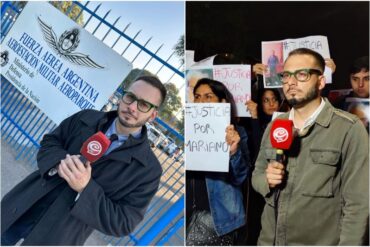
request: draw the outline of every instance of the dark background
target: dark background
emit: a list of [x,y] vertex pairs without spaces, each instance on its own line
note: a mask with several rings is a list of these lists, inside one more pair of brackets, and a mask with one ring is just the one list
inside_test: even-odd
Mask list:
[[333,85],[329,85],[333,89],[350,88],[348,76],[348,67],[355,58],[369,54],[369,2],[186,2],[186,50],[195,50],[195,62],[216,54],[229,53],[234,55],[232,63],[249,63],[254,60],[261,61],[261,42],[280,40],[290,38],[299,38],[314,35],[323,35],[328,37],[330,53],[335,62],[337,67],[333,77]]

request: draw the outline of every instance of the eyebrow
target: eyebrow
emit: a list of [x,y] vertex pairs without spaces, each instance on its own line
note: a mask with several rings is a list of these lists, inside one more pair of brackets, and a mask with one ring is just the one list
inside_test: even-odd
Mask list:
[[[210,92],[203,94],[204,95],[216,95],[214,93]],[[195,93],[195,95],[201,95],[200,93]]]
[[127,91],[127,93],[129,93],[133,94],[136,98],[138,100],[140,100],[150,104],[156,107],[160,107],[158,106],[157,105],[146,100],[142,98],[140,98],[134,93],[130,91]]

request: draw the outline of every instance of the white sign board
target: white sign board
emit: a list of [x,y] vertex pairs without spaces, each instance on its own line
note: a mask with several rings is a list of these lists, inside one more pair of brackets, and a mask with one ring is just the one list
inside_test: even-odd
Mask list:
[[251,116],[245,105],[246,101],[251,99],[251,65],[213,65],[213,78],[218,81],[222,82],[228,89],[232,93],[237,109],[237,116],[242,117],[249,117]]
[[[282,87],[281,83],[276,74],[282,72],[283,68],[283,64],[285,60],[288,56],[291,51],[298,48],[307,48],[315,51],[319,53],[325,59],[330,57],[329,47],[327,37],[325,36],[315,35],[317,36],[310,36],[301,38],[293,39],[287,39],[279,41],[270,41],[262,42],[262,63],[268,65],[268,72],[264,76],[264,82],[265,88],[273,88]],[[326,78],[326,83],[332,83],[332,72],[330,68],[326,66],[325,69],[324,74]]]
[[28,2],[24,9],[3,41],[1,53],[2,60],[1,67],[2,75],[6,78],[57,124],[67,117],[82,109],[95,109],[100,110],[107,101],[110,96],[132,69],[132,65],[126,60],[47,2]]
[[330,58],[330,55],[328,41],[326,36],[323,36],[317,35],[315,36],[310,36],[302,38],[292,39],[286,39],[282,41],[283,43],[283,48],[284,60],[286,59],[289,53],[290,52],[295,49],[302,48],[307,48],[313,50],[317,52],[325,58]]
[[195,51],[191,50],[186,50],[185,53],[185,67],[188,68],[194,64],[195,63],[194,59]]
[[186,169],[189,170],[203,171],[224,172],[229,172],[229,146],[226,142],[225,138],[226,132],[225,133],[226,128],[230,123],[230,103],[187,103],[185,106],[185,151]]

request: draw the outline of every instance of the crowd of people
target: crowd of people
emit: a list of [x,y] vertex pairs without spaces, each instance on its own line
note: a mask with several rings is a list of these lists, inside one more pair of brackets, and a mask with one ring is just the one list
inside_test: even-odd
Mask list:
[[[192,171],[186,171],[186,245],[363,245],[369,245],[369,211],[368,207],[369,187],[369,138],[368,109],[364,110],[369,103],[369,57],[365,56],[355,60],[349,71],[348,77],[352,90],[351,94],[329,101],[324,90],[326,83],[324,71],[326,65],[334,73],[337,67],[332,59],[325,59],[316,52],[302,47],[292,51],[284,62],[283,72],[278,74],[283,89],[265,88],[259,84],[262,78],[271,66],[259,63],[253,64],[253,73],[257,79],[252,88],[252,99],[244,103],[251,116],[247,118],[237,118],[233,109],[231,116],[231,124],[226,131],[226,140],[230,145],[229,173]],[[217,102],[228,102],[234,110],[235,104],[228,89],[220,82],[209,79],[200,79],[193,88],[194,103]],[[271,123],[275,118],[292,120],[294,128],[294,138],[291,148],[285,152],[282,160],[278,160],[270,141]],[[229,128],[233,131],[236,138],[231,142]],[[358,101],[347,98],[363,99]]]

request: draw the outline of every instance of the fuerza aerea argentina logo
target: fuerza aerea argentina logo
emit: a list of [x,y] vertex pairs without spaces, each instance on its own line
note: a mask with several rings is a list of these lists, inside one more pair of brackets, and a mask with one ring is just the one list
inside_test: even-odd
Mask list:
[[73,30],[63,32],[59,39],[57,37],[51,26],[47,24],[38,17],[38,19],[44,38],[48,45],[62,57],[70,62],[78,65],[90,67],[103,69],[104,67],[98,64],[94,61],[88,55],[76,52],[74,52],[78,46],[80,42],[80,37],[79,39],[80,31],[76,28],[71,29]]
[[279,127],[280,128],[276,128],[273,133],[273,138],[279,143],[283,142],[287,140],[289,135],[287,130],[285,128]]
[[102,151],[102,147],[101,143],[100,143],[97,141],[92,141],[88,143],[87,148],[87,153],[88,153],[95,156],[99,155]]

